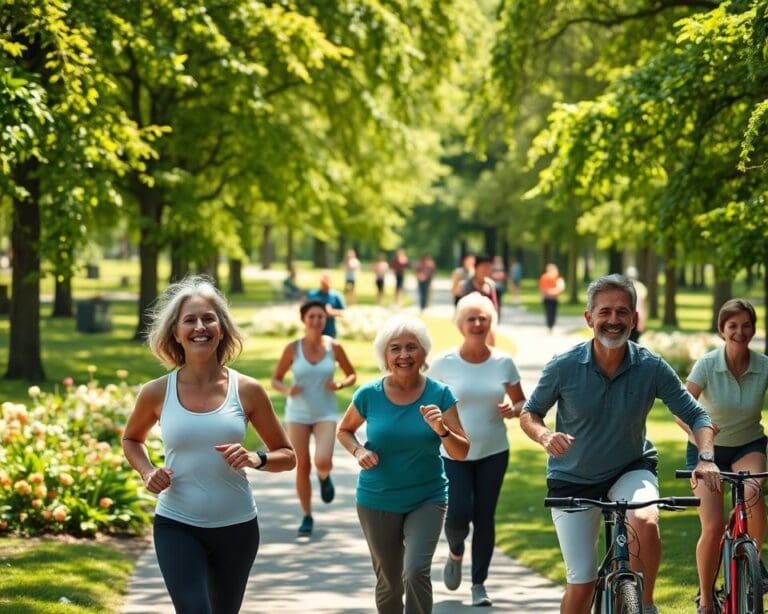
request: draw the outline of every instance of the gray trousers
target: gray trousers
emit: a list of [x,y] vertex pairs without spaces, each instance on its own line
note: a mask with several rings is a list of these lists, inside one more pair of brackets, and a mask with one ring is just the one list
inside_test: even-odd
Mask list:
[[[377,609],[380,614],[431,614],[433,601],[431,578],[431,564],[442,529],[447,503],[429,502],[408,513],[396,513],[368,508],[358,504],[357,510],[362,529],[368,544],[377,581],[375,593]],[[405,609],[403,609],[403,595],[405,595]]]

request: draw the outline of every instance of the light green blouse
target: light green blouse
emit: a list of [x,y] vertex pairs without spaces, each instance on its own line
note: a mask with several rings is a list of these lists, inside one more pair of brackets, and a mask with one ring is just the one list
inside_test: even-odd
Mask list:
[[702,390],[699,400],[710,415],[713,422],[721,428],[715,439],[715,445],[732,447],[744,445],[758,439],[765,434],[761,421],[761,414],[768,385],[768,356],[750,350],[750,360],[748,369],[738,381],[729,370],[725,358],[725,348],[721,347],[702,356],[695,364],[688,378],[689,381],[699,386]]

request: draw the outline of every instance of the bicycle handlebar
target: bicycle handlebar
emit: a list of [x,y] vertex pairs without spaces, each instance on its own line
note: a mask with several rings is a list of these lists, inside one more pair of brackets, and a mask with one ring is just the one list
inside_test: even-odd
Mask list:
[[[736,483],[745,481],[749,479],[768,478],[768,472],[751,473],[747,471],[737,472],[733,472],[721,471],[720,473],[721,481],[724,481],[732,483]],[[694,472],[690,470],[675,470],[675,477],[679,479],[684,478],[690,478]]]
[[686,497],[666,497],[642,502],[614,501],[603,501],[585,498],[573,497],[549,497],[544,499],[544,506],[552,508],[583,508],[592,507],[604,510],[629,510],[638,509],[652,505],[657,505],[668,508],[681,507],[696,507],[700,505],[700,501],[698,497],[684,496]]

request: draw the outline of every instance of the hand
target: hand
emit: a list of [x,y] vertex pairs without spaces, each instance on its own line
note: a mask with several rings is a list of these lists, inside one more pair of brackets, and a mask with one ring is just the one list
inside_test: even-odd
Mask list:
[[213,446],[217,451],[221,453],[225,461],[234,469],[242,469],[248,467],[256,469],[262,464],[258,454],[250,452],[239,443],[223,444]]
[[364,469],[369,469],[378,465],[379,461],[378,454],[362,446],[355,449],[354,455],[357,460],[360,467]]
[[299,395],[303,391],[303,387],[299,385],[294,384],[288,389],[287,394],[289,396],[295,396]]
[[714,436],[716,436],[721,430],[721,429],[718,424],[712,423],[713,435]]
[[428,405],[421,405],[419,409],[425,421],[438,436],[445,435],[447,428],[443,422],[441,409],[437,405],[432,404]]
[[342,384],[334,382],[332,379],[326,382],[324,388],[328,391],[332,391],[330,392],[336,391],[342,388]]
[[157,494],[170,487],[172,482],[173,470],[166,468],[153,468],[152,470],[146,473],[143,477],[144,486],[152,493]]
[[509,419],[521,416],[520,415],[523,408],[515,408],[515,405],[508,399],[506,399],[502,402],[497,405],[499,413],[503,419]]
[[557,457],[567,452],[571,446],[575,438],[569,434],[557,432],[554,433],[548,432],[541,438],[540,443],[550,455]]
[[718,466],[713,462],[703,461],[699,461],[692,474],[691,483],[692,488],[695,489],[700,481],[704,482],[711,492],[721,492],[722,488],[720,477],[720,471]]

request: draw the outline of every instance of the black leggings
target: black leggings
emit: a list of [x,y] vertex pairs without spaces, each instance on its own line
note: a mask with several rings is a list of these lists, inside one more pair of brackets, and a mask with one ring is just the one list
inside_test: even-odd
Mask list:
[[482,584],[486,581],[495,543],[495,510],[509,459],[509,450],[504,451],[478,460],[458,461],[444,457],[445,470],[449,480],[449,497],[447,514],[445,522],[445,532],[451,553],[462,556],[464,552],[464,542],[469,532],[469,524],[473,524],[472,551],[472,584]]
[[159,565],[177,614],[238,614],[242,602],[249,574],[258,549],[260,537],[257,518],[238,524],[215,528],[200,528],[156,515],[154,522],[154,542]]

